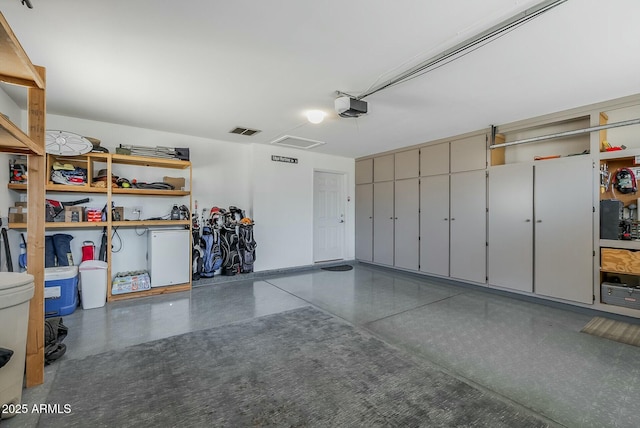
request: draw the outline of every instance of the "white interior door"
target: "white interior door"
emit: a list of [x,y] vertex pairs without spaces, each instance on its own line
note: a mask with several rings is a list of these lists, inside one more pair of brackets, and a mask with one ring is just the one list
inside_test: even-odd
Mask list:
[[314,261],[321,261],[338,260],[344,258],[345,219],[344,174],[314,171]]

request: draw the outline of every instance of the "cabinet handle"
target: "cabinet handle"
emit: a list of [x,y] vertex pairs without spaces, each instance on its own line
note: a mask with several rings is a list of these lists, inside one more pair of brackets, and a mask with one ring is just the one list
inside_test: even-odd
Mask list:
[[447,221],[448,219],[449,218],[444,218],[444,221]]
[[393,219],[397,220],[399,218],[396,217]]
[[451,218],[452,221],[455,221],[455,218]]
[[372,216],[369,216],[369,219],[372,219]]
[[391,220],[393,220],[393,217],[390,217]]
[[525,222],[531,222],[531,220],[530,219],[526,219]]
[[537,220],[536,223],[542,223],[542,220]]

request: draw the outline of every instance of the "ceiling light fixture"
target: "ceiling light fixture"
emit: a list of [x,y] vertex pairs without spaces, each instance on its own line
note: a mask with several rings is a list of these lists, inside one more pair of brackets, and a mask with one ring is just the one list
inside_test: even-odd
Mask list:
[[324,119],[326,115],[326,113],[322,111],[318,110],[311,110],[306,112],[306,116],[309,122],[313,124],[317,124],[321,123]]

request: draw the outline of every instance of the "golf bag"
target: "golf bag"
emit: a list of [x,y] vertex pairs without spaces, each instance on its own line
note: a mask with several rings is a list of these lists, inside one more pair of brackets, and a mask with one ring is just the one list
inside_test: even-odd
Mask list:
[[222,265],[222,260],[220,232],[217,228],[210,226],[204,226],[202,232],[202,236],[200,239],[201,245],[204,249],[204,253],[202,259],[203,261],[200,276],[208,278],[213,277],[215,273]]
[[192,280],[196,280],[200,279],[200,274],[203,268],[203,250],[199,243],[201,243],[200,236],[200,223],[198,215],[194,212],[192,215],[192,240],[193,244],[192,253]]
[[243,273],[253,272],[253,265],[255,261],[255,252],[256,242],[253,235],[253,229],[254,223],[248,217],[243,217],[240,222],[239,229],[239,253],[241,262],[240,267],[240,271]]
[[242,211],[234,206],[230,206],[228,211],[220,209],[222,224],[220,230],[220,234],[223,264],[222,265],[222,275],[231,276],[239,273],[241,262],[239,252],[239,239],[237,230]]

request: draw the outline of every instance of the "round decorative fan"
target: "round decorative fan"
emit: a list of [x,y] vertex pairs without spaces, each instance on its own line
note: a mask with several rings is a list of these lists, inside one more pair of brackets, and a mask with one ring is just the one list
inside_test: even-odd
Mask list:
[[55,130],[46,130],[45,140],[46,152],[50,154],[73,156],[88,153],[93,149],[93,145],[89,140],[82,136],[70,132]]

